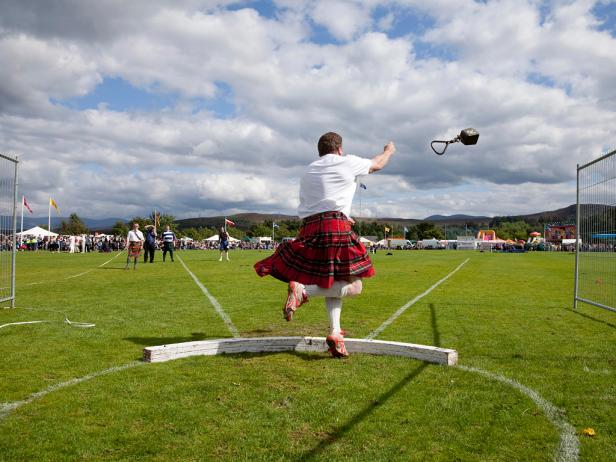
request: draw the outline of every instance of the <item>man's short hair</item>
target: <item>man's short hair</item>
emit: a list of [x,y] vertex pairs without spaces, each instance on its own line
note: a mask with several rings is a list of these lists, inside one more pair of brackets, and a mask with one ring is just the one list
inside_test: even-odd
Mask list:
[[323,156],[332,153],[336,153],[338,149],[342,146],[342,137],[338,134],[334,132],[328,132],[320,137],[318,144],[318,148],[319,156]]

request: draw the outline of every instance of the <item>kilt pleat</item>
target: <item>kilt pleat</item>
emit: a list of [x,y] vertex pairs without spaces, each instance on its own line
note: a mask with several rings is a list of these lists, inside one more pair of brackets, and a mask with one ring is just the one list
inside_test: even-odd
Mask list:
[[354,277],[372,277],[375,273],[372,263],[364,246],[352,230],[351,225],[345,215],[340,212],[323,212],[304,219],[297,238],[292,241],[285,241],[281,243],[273,255],[256,263],[254,267],[259,276],[270,275],[284,282],[295,281],[305,284],[315,284],[324,288],[330,288],[335,280],[347,280]]
[[128,257],[139,257],[141,253],[142,247],[142,243],[140,242],[130,242],[129,244],[128,253]]

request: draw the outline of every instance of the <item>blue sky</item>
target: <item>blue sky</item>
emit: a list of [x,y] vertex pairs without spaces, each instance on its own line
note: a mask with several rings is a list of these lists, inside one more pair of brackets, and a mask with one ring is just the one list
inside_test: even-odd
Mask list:
[[[268,2],[134,1],[120,9],[115,2],[79,3],[59,0],[47,11],[36,0],[5,0],[0,25],[0,139],[5,151],[18,153],[23,158],[22,187],[31,204],[43,203],[51,193],[66,210],[90,217],[141,215],[155,207],[180,217],[245,212],[296,213],[299,174],[314,155],[316,139],[327,130],[339,131],[345,139],[345,152],[372,157],[391,139],[399,149],[387,170],[364,179],[369,191],[363,195],[363,215],[419,218],[435,214],[508,215],[564,207],[574,202],[575,167],[615,145],[613,127],[616,122],[616,2],[610,1],[439,0],[434,2],[400,1],[307,0]],[[466,126],[474,126],[481,134],[477,147],[452,146],[442,159],[429,151],[430,139],[453,137]]]
[[[145,88],[141,88],[119,77],[105,77],[102,82],[86,95],[59,100],[52,99],[52,103],[61,105],[74,110],[96,109],[101,106],[113,111],[138,111],[155,112],[167,109],[172,109],[184,99],[177,93],[166,91],[156,85]],[[193,112],[202,111],[209,111],[221,118],[229,118],[236,115],[237,109],[233,99],[233,91],[231,87],[223,82],[217,82],[217,97],[209,99],[203,98],[190,98],[183,100],[191,105]]]

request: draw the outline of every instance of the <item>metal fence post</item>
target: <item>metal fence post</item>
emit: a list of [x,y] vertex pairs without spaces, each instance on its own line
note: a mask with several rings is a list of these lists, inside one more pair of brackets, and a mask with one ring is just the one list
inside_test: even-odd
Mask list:
[[14,170],[14,192],[13,205],[12,228],[13,232],[12,253],[12,263],[11,290],[11,307],[14,308],[15,306],[16,286],[15,288],[16,270],[16,254],[17,250],[16,227],[16,221],[17,217],[16,213],[17,207],[16,207],[18,195],[18,170],[19,160],[17,155],[15,159]]
[[576,166],[576,213],[575,254],[575,267],[574,290],[574,298],[573,309],[576,310],[577,308],[578,288],[579,268],[580,240],[580,209],[579,194],[580,172],[579,163]]

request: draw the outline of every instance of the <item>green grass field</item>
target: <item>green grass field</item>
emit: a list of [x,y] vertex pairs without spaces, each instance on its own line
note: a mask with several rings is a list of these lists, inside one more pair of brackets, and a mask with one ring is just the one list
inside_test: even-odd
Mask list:
[[[378,339],[417,343],[457,349],[461,368],[431,365],[410,359],[356,354],[342,361],[317,353],[246,354],[188,358],[159,364],[140,363],[144,346],[231,336],[228,328],[179,261],[162,263],[158,252],[157,263],[123,271],[125,253],[100,267],[116,254],[73,255],[38,253],[18,254],[17,308],[0,310],[0,325],[33,320],[53,321],[47,323],[6,326],[0,330],[0,461],[76,460],[357,460],[468,461],[616,460],[616,316],[612,313],[582,304],[577,311],[571,310],[574,256],[563,253],[497,254],[448,251],[399,251],[388,257],[383,251],[373,258],[378,276],[365,281],[361,297],[345,300],[342,321],[348,337],[364,338],[402,306],[470,258],[460,270],[410,308],[379,335]],[[327,320],[323,300],[315,298],[301,308],[290,324],[283,320],[281,309],[286,293],[285,285],[271,278],[257,278],[251,266],[267,253],[232,251],[231,262],[219,262],[215,251],[187,251],[176,253],[218,301],[242,336],[327,335]],[[552,415],[505,379],[514,381],[557,409]],[[63,318],[97,324],[94,328],[70,327]],[[563,453],[562,439],[570,423],[574,437]],[[597,432],[593,438],[581,434],[589,426]]]

